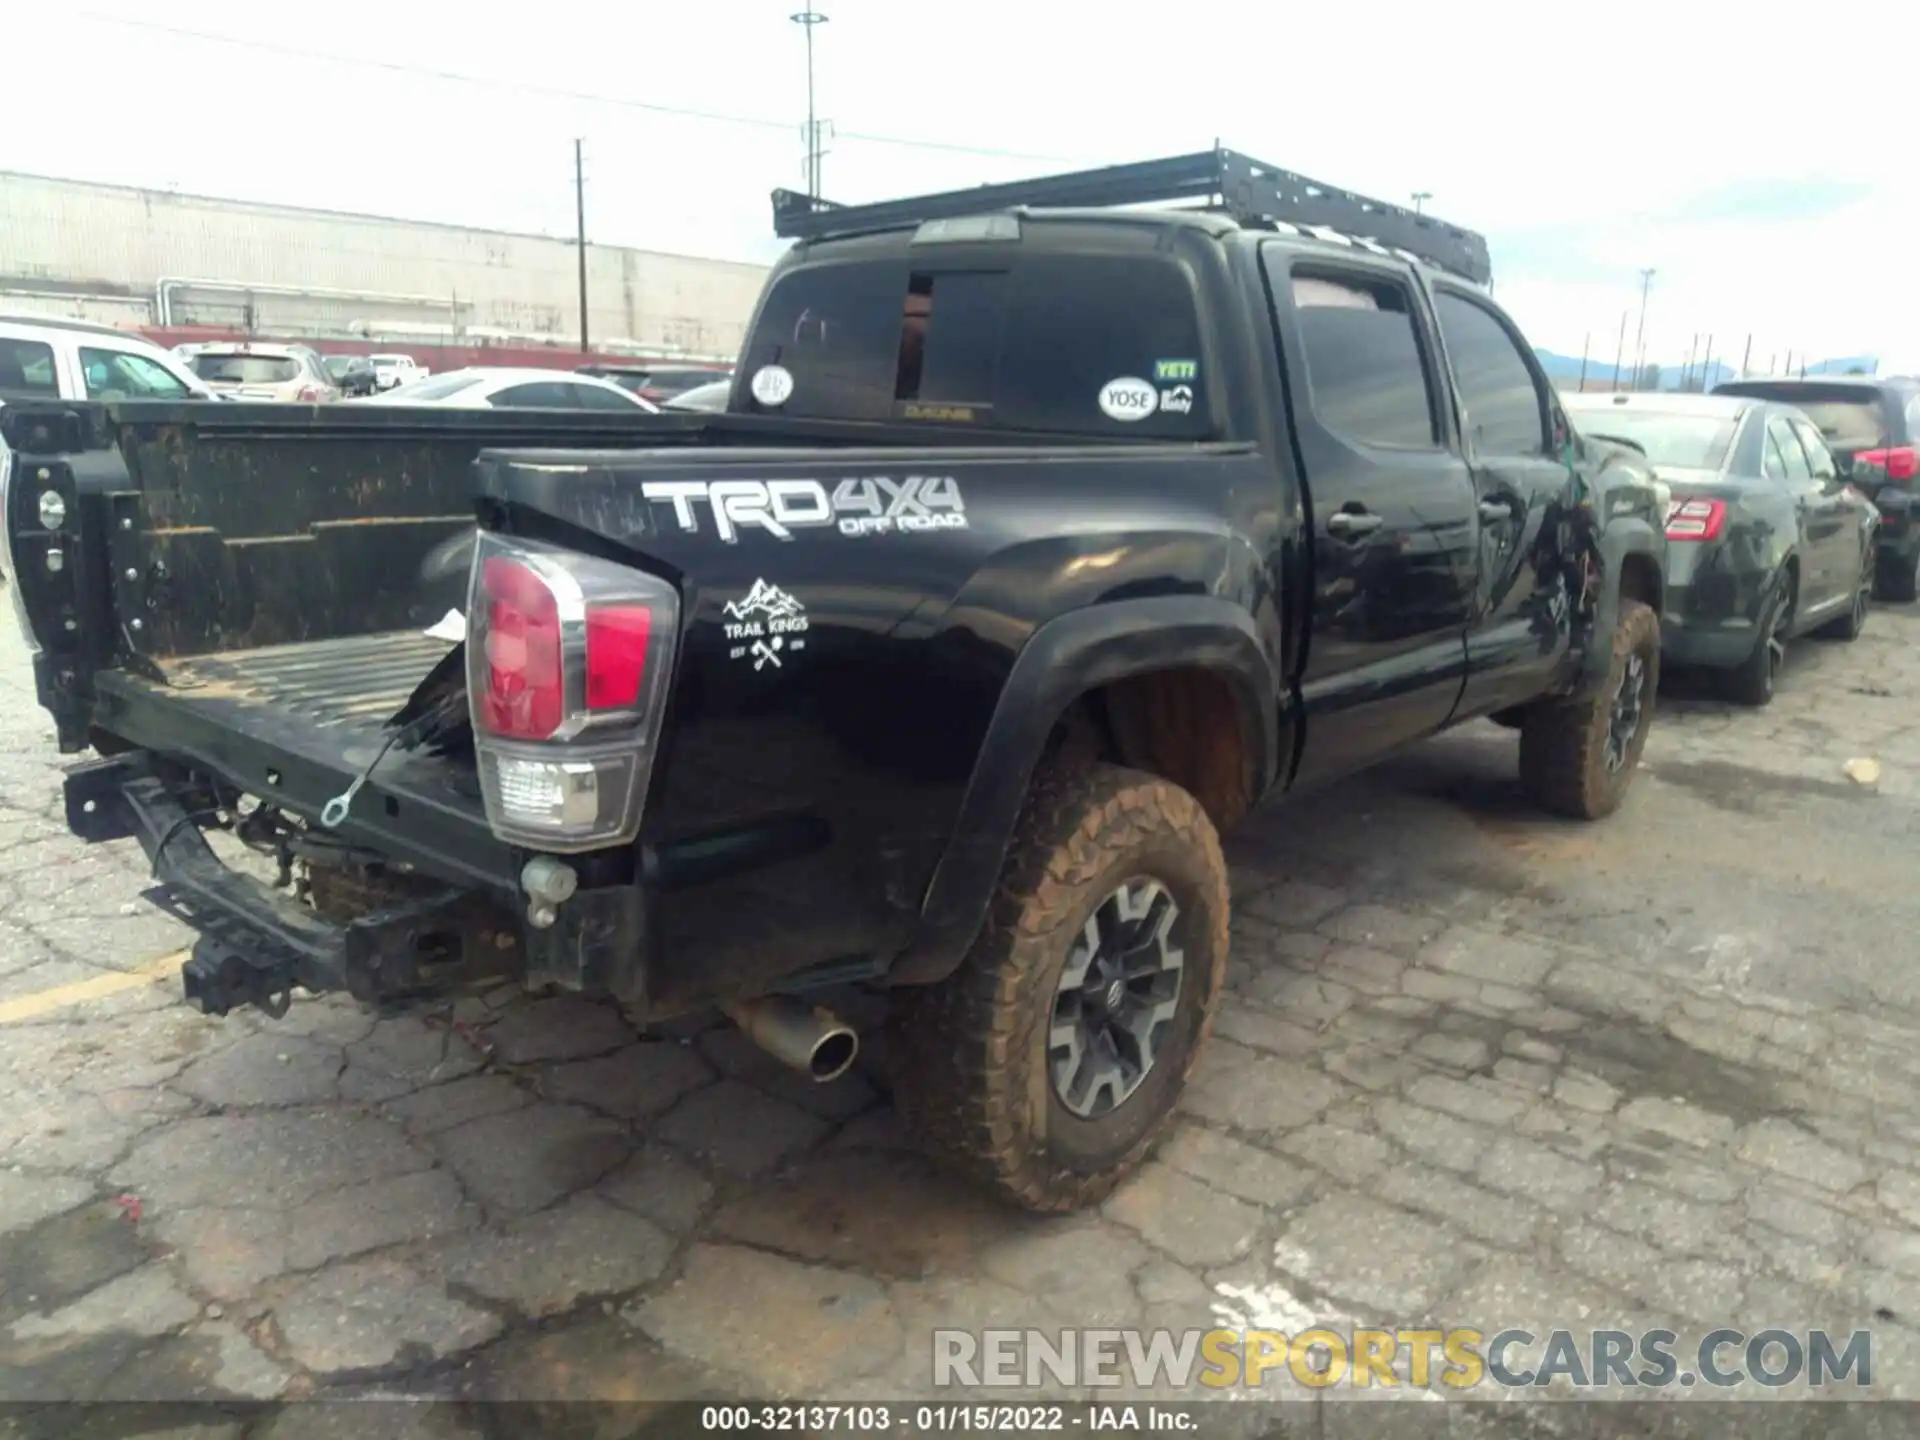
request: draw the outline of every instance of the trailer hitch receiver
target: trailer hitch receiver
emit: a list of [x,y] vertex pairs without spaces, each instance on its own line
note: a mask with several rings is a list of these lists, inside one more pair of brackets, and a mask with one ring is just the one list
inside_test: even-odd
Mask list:
[[234,1008],[252,1005],[278,1020],[290,1009],[294,980],[291,964],[255,963],[232,948],[204,935],[197,941],[182,974],[186,1001],[202,1013],[217,1017],[227,1016]]

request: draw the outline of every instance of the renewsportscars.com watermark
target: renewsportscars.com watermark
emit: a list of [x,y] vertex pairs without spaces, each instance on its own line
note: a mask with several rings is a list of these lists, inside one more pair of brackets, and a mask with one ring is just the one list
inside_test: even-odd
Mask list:
[[1117,1387],[1148,1389],[1256,1390],[1291,1383],[1318,1389],[1334,1386],[1424,1389],[1434,1384],[1462,1391],[1489,1385],[1514,1391],[1566,1385],[1579,1390],[1709,1387],[1718,1390],[1872,1385],[1872,1335],[1866,1332],[1713,1329],[1690,1346],[1671,1330],[1555,1330],[1543,1334],[1512,1328],[1490,1332],[1458,1326],[1450,1329],[1307,1329],[1291,1335],[1275,1330],[1132,1330],[1106,1329],[933,1331],[934,1385],[970,1388]]

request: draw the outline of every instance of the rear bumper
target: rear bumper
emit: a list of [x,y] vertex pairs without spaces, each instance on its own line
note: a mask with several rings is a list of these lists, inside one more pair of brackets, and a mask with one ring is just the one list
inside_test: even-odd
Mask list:
[[251,1004],[276,1015],[283,1013],[296,986],[315,994],[343,990],[363,1003],[380,1006],[511,972],[522,957],[515,919],[478,892],[427,881],[410,897],[344,923],[330,922],[263,882],[224,864],[201,832],[219,797],[190,781],[166,775],[148,756],[137,754],[76,765],[66,776],[65,799],[69,829],[89,842],[136,837],[146,854],[158,885],[155,901],[199,934],[183,976],[188,1003],[214,1016]]
[[1767,572],[1737,568],[1726,549],[1716,547],[1701,553],[1669,556],[1667,606],[1662,618],[1662,657],[1675,664],[1723,668],[1735,667],[1749,656],[1758,642],[1760,619],[1771,577]]

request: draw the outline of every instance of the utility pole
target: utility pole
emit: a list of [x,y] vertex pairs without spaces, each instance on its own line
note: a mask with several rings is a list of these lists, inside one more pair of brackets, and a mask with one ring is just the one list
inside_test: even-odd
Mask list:
[[575,174],[578,265],[578,283],[580,351],[584,356],[589,350],[587,244],[584,209],[584,180],[583,139],[575,138]]
[[828,20],[828,16],[818,11],[805,10],[790,15],[791,22],[802,25],[806,38],[807,96],[807,120],[806,125],[807,157],[806,172],[809,198],[816,201],[820,198],[820,162],[821,156],[819,123],[816,118],[814,55],[814,29]]
[[1423,191],[1412,192],[1412,198],[1416,215],[1423,215],[1423,204],[1432,198],[1432,192]]
[[1578,392],[1583,393],[1587,371],[1591,340],[1591,331],[1584,335],[1579,379],[1578,384]]
[[1613,389],[1616,393],[1620,387],[1620,376],[1622,363],[1624,355],[1624,344],[1628,318],[1627,312],[1623,312],[1616,355],[1613,377]]
[[1748,373],[1751,359],[1752,336],[1751,332],[1746,338],[1745,347],[1739,373],[1735,378],[1745,378]]
[[1711,332],[1706,336],[1705,350],[1700,370],[1701,394],[1710,393],[1713,337]]
[[1643,282],[1640,313],[1636,336],[1636,373],[1634,379],[1634,388],[1638,390],[1645,363],[1644,326],[1651,280],[1656,272],[1654,268],[1647,268],[1640,271]]

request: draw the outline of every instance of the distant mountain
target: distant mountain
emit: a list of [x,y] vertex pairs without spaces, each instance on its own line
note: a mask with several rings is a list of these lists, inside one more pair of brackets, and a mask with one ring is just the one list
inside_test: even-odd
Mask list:
[[[1576,382],[1581,375],[1582,363],[1579,357],[1571,357],[1536,347],[1535,353],[1551,381]],[[1804,372],[1809,375],[1845,374],[1854,369],[1871,373],[1875,365],[1875,356],[1832,358],[1807,365]],[[1686,377],[1697,383],[1703,377],[1697,364],[1690,373],[1683,365],[1660,365],[1660,385],[1661,389],[1677,389]],[[1586,362],[1587,381],[1611,383],[1614,373],[1612,357],[1591,356]],[[1707,389],[1738,377],[1738,370],[1716,358],[1707,366],[1704,378]],[[1623,384],[1632,380],[1631,366],[1623,366],[1619,375]]]

